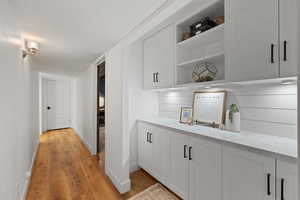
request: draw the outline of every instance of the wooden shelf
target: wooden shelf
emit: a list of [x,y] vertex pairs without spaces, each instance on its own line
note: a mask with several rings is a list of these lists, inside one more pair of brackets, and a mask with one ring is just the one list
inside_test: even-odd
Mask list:
[[179,67],[192,66],[190,65],[198,62],[203,62],[205,61],[218,59],[224,56],[224,52],[221,52],[207,56],[201,58],[195,59],[188,61],[180,63],[177,66]]
[[224,23],[202,33],[185,40],[177,43],[177,46],[178,48],[187,46],[195,44],[203,43],[204,44],[211,43],[215,41],[225,40],[224,39]]

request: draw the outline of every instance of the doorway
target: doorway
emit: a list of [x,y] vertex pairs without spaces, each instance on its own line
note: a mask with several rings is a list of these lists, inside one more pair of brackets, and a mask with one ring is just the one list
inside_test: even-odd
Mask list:
[[70,103],[71,98],[70,95],[71,85],[69,80],[60,80],[46,79],[42,79],[43,91],[43,95],[42,99],[43,103],[43,131],[53,130],[57,129],[68,128],[71,126]]
[[97,152],[99,159],[100,164],[104,167],[105,161],[105,62],[103,62],[97,66]]

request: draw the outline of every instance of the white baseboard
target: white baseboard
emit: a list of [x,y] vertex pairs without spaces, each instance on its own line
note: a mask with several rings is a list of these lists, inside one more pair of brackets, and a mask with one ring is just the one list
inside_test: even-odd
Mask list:
[[130,173],[134,172],[140,169],[139,164],[138,166],[138,161],[131,161],[130,164]]
[[40,141],[38,140],[37,144],[36,144],[32,158],[30,167],[28,171],[25,175],[25,180],[24,187],[21,194],[21,198],[19,199],[24,200],[25,200],[27,195],[28,189],[31,182],[32,171],[34,166],[34,164],[36,157]]
[[119,192],[122,194],[126,192],[130,191],[131,186],[131,182],[129,178],[128,180],[123,182],[119,181],[117,177],[113,175],[113,174],[110,169],[106,170],[108,176],[111,180]]

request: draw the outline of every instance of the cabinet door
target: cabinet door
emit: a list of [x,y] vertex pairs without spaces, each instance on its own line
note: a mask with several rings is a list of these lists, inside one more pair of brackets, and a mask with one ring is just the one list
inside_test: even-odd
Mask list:
[[241,81],[262,79],[275,78],[279,76],[278,44],[279,37],[278,36],[278,0],[229,0],[225,2],[225,43],[226,77],[231,81]]
[[151,36],[144,41],[144,89],[161,88],[165,88],[172,87],[173,83],[174,69],[174,28],[172,24],[156,33]]
[[189,139],[188,135],[183,134],[175,132],[172,132],[171,137],[171,154],[170,175],[169,183],[167,186],[174,192],[179,196],[184,199],[188,199],[188,155]]
[[151,140],[153,147],[153,163],[152,168],[153,176],[157,179],[164,184],[167,184],[170,172],[170,159],[171,161],[170,154],[170,135],[168,130],[163,128],[155,127],[153,127],[153,133],[151,136]]
[[297,75],[297,68],[299,60],[298,55],[299,55],[298,44],[299,43],[297,30],[299,22],[297,14],[298,13],[299,5],[298,7],[299,0],[279,0],[280,4],[279,8],[280,8],[280,77],[295,76]]
[[275,200],[275,160],[271,158],[245,151],[228,147],[223,147],[223,173],[222,171],[223,179],[223,200]]
[[275,199],[282,200],[296,200],[297,198],[297,171],[297,165],[295,161],[295,163],[291,163],[278,160],[277,163],[277,191],[277,198]]
[[221,174],[222,170],[221,165],[222,157],[221,145],[214,142],[210,142],[199,138],[191,137],[191,141],[190,145],[192,148],[192,157],[189,163],[189,200],[222,200],[222,182],[221,180],[222,176]]
[[151,173],[152,165],[152,145],[150,142],[149,138],[149,134],[151,131],[150,126],[144,123],[139,123],[139,163],[140,167],[141,167],[150,173]]

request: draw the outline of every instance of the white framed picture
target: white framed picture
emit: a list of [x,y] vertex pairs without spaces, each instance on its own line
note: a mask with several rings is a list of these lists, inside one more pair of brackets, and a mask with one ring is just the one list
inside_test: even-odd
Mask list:
[[219,91],[217,92],[195,92],[194,94],[193,109],[193,121],[197,123],[209,124],[213,124],[218,125],[224,124],[225,119],[225,115],[227,96],[227,92],[225,91]]
[[193,122],[193,108],[191,107],[181,107],[180,118],[180,123],[184,123],[188,124]]

